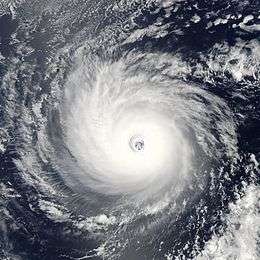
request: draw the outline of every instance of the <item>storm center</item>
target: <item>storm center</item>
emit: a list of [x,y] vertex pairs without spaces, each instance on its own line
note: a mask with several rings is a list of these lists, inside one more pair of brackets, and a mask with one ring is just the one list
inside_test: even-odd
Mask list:
[[140,136],[133,136],[130,140],[130,146],[132,150],[136,152],[143,151],[145,147],[145,145],[144,138]]

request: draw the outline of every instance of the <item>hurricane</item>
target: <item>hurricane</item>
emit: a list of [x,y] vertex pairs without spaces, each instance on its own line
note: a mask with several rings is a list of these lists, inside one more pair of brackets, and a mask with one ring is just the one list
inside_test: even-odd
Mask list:
[[19,1],[7,0],[0,4],[0,248],[0,259],[35,260],[95,259],[128,260],[232,259],[251,260],[260,258],[259,245],[260,220],[259,209],[260,102],[259,75],[260,64],[259,21],[260,5],[255,1],[148,1]]
[[[191,84],[169,79],[165,77],[157,76],[152,77],[148,72],[143,71],[138,74],[135,62],[136,57],[129,57],[125,57],[125,61],[120,60],[110,64],[90,64],[93,71],[89,72],[88,61],[80,61],[79,67],[70,75],[66,84],[64,97],[65,103],[61,110],[61,121],[65,145],[73,157],[79,169],[75,171],[75,179],[81,184],[101,193],[117,194],[142,194],[143,199],[153,193],[161,195],[169,189],[173,192],[188,184],[191,180],[197,167],[192,165],[202,159],[196,158],[198,152],[210,155],[207,147],[211,146],[211,152],[217,144],[216,138],[223,139],[231,139],[230,144],[235,136],[232,123],[228,122],[229,115],[228,110],[223,101],[208,94]],[[214,124],[215,128],[213,131],[210,120],[218,116],[219,120]],[[73,174],[68,173],[68,184],[73,183]],[[138,59],[138,66],[145,62],[146,56]],[[209,108],[205,103],[211,103]],[[226,149],[231,150],[233,146]],[[51,127],[56,129],[56,125]]]

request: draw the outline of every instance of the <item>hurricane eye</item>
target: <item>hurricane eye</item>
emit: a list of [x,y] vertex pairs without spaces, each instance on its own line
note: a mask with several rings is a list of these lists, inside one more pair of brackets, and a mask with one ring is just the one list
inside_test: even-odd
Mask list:
[[133,136],[130,140],[130,144],[129,144],[131,149],[135,152],[140,152],[144,150],[145,149],[145,145],[144,138],[140,136]]

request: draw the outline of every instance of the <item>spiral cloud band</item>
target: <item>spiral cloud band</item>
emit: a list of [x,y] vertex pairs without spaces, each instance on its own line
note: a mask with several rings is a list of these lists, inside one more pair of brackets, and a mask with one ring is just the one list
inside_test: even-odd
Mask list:
[[[75,63],[75,69],[69,76],[65,87],[64,102],[62,109],[62,126],[65,143],[80,169],[67,174],[65,178],[69,186],[73,183],[79,187],[83,187],[102,194],[119,195],[130,195],[143,200],[152,196],[175,196],[178,192],[191,183],[197,173],[196,165],[200,162],[199,154],[203,153],[210,157],[212,152],[216,155],[220,151],[214,150],[223,137],[228,138],[232,132],[228,118],[228,109],[221,100],[204,91],[201,87],[170,78],[159,73],[152,75],[144,69],[138,71],[135,61],[139,55],[131,53],[123,58],[112,63],[94,61],[81,54]],[[150,56],[139,59],[138,66],[146,65]],[[221,120],[213,121],[216,116]]]

